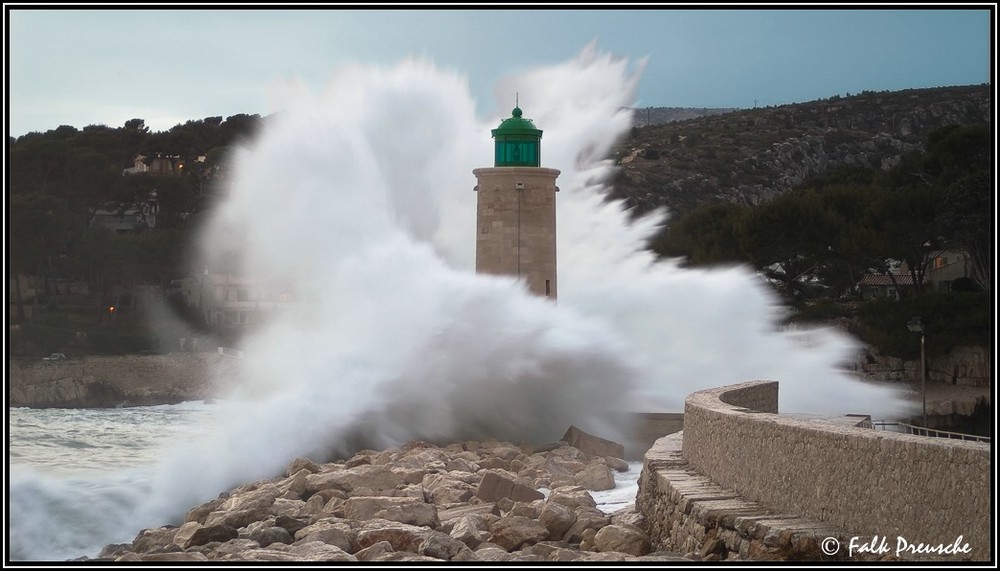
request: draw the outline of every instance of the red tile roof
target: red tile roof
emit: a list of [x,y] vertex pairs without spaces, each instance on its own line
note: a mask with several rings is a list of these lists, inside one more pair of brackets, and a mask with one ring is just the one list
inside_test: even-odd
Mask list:
[[[908,274],[895,274],[895,285],[890,275],[886,274],[865,274],[859,283],[860,286],[903,286],[907,287],[913,285],[912,277]],[[923,280],[926,284],[926,273]]]

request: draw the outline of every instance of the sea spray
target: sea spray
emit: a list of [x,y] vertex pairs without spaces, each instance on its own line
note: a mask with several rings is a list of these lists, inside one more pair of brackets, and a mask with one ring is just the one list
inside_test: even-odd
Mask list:
[[[345,455],[362,448],[380,448],[416,439],[437,441],[491,437],[525,443],[556,440],[571,423],[610,438],[625,437],[627,413],[639,410],[681,410],[684,396],[697,389],[760,378],[779,380],[782,410],[834,413],[861,412],[888,418],[900,411],[900,400],[890,391],[861,384],[839,370],[857,350],[856,341],[829,329],[782,331],[777,301],[755,273],[741,267],[707,270],[681,269],[675,260],[656,261],[644,245],[668,218],[660,211],[634,221],[621,203],[607,202],[605,183],[613,172],[609,149],[631,126],[629,111],[641,67],[603,54],[590,45],[576,60],[503,81],[498,116],[480,120],[464,78],[417,59],[388,69],[356,67],[337,74],[323,95],[295,94],[286,110],[269,118],[261,134],[233,155],[227,197],[203,232],[200,268],[292,283],[296,302],[271,314],[242,344],[235,390],[219,413],[224,422],[163,452],[163,460],[121,497],[91,497],[91,510],[105,519],[95,535],[32,550],[26,557],[64,558],[72,548],[92,557],[103,543],[130,539],[140,528],[179,522],[185,510],[239,483],[278,474],[295,456]],[[473,168],[491,165],[490,130],[508,113],[515,86],[526,115],[545,131],[541,165],[560,169],[557,217],[560,296],[557,303],[534,297],[513,277],[474,275],[475,203]],[[11,502],[12,525],[28,523],[32,502]],[[49,526],[74,534],[60,510],[49,510]],[[62,493],[45,495],[52,502],[71,501]],[[131,509],[103,510],[105,503]]]

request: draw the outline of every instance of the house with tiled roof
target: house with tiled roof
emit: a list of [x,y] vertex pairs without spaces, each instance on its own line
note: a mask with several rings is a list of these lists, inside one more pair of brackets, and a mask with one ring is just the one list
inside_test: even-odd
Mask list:
[[[913,289],[914,284],[911,274],[894,273],[890,274],[882,274],[870,273],[863,276],[858,284],[863,300],[882,299],[891,299],[898,300],[903,292]],[[924,283],[927,283],[927,277],[925,273]]]
[[[925,291],[940,292],[948,292],[952,290],[952,285],[956,280],[970,277],[970,265],[968,253],[958,250],[944,250],[936,253],[931,257],[921,285]],[[914,288],[914,282],[906,264],[902,263],[888,273],[869,273],[864,275],[857,285],[864,300],[879,299],[897,299]]]

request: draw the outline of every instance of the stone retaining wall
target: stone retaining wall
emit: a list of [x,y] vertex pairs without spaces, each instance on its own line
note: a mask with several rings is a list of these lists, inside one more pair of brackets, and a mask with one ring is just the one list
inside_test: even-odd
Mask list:
[[[988,560],[991,552],[991,528],[990,444],[928,438],[825,422],[780,417],[777,412],[777,382],[751,382],[693,393],[685,402],[682,458],[694,471],[748,501],[764,505],[778,513],[793,514],[866,538],[887,537],[894,552],[898,537],[912,544],[951,545],[961,536],[972,552],[954,559]],[[665,493],[648,481],[640,494]]]
[[232,364],[234,358],[206,352],[202,353],[177,353],[161,355],[92,356],[56,361],[12,360],[8,362],[8,406],[45,408],[50,407],[91,407],[95,408],[173,403],[214,397],[221,385],[232,380],[220,372]]
[[[955,348],[944,356],[927,356],[927,382],[974,387],[989,387],[992,377],[992,352],[987,348],[975,346]],[[908,382],[920,379],[920,359],[905,360],[897,357],[879,355],[874,349],[868,349],[861,356],[860,360],[854,364],[854,372],[863,379],[884,382]]]
[[673,551],[695,560],[809,560],[814,561],[879,560],[880,554],[858,554],[849,558],[850,549],[831,549],[828,538],[834,538],[838,545],[849,546],[851,532],[797,516],[777,513],[760,504],[743,499],[733,491],[722,487],[693,469],[682,457],[683,432],[657,439],[645,456],[635,507],[646,519],[651,546],[655,549]]

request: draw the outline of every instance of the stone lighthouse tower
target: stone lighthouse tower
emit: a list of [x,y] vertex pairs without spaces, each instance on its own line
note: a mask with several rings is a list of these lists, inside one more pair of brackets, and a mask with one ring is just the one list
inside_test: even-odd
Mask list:
[[557,296],[556,253],[556,223],[555,194],[558,190],[555,183],[560,170],[540,167],[540,140],[543,132],[529,119],[523,118],[521,108],[515,107],[510,118],[503,120],[499,126],[491,131],[495,142],[495,167],[474,169],[473,173],[477,178],[477,229],[476,272],[509,275],[524,279],[532,293],[555,300]]

